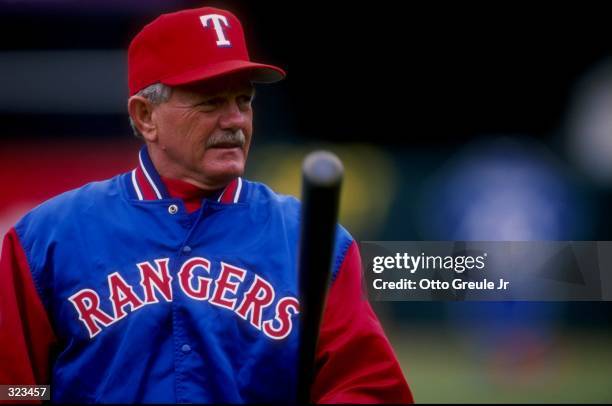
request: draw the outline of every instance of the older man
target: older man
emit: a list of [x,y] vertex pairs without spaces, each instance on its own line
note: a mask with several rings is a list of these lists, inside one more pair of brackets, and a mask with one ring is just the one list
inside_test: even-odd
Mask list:
[[[27,214],[5,237],[0,265],[0,384],[51,384],[54,402],[287,402],[296,399],[297,321],[300,309],[296,287],[296,253],[298,233],[299,201],[275,193],[262,184],[241,179],[252,138],[254,82],[272,83],[286,75],[281,68],[250,62],[240,21],[228,11],[202,7],[159,16],[135,37],[128,52],[130,98],[127,105],[134,132],[144,140],[137,168],[106,181],[92,183],[52,199]],[[390,346],[361,289],[359,247],[345,229],[339,226],[336,240],[333,277],[321,328],[312,398],[316,402],[412,402],[411,394]]]

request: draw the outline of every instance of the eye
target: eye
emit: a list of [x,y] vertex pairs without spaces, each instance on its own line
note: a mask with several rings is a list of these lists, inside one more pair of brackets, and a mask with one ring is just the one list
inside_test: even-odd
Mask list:
[[211,110],[217,107],[223,103],[223,99],[221,98],[209,98],[211,99],[206,99],[201,101],[196,104],[197,107],[200,107],[205,109],[209,109]]
[[250,106],[251,103],[254,97],[255,96],[248,94],[244,94],[246,95],[242,95],[238,96],[237,101],[238,102],[240,106]]

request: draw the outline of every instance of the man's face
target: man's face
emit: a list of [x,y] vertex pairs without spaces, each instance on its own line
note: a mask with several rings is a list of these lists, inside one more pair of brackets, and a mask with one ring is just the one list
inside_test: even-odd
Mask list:
[[251,103],[254,95],[254,88],[245,75],[231,75],[197,84],[173,87],[170,99],[154,108],[152,117],[156,124],[161,165],[160,172],[186,180],[194,180],[201,185],[214,188],[223,186],[233,179],[243,174],[251,140],[253,128],[252,124],[253,114]]

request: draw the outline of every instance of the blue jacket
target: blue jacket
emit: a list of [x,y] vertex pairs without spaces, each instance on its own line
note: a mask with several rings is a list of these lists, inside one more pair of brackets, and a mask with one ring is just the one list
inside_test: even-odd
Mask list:
[[[51,330],[54,351],[48,354],[53,400],[57,402],[121,402],[285,402],[293,400],[296,388],[297,332],[299,311],[296,271],[300,205],[295,198],[278,195],[263,184],[237,179],[224,190],[203,201],[199,210],[189,214],[182,200],[171,198],[143,149],[139,168],[102,182],[95,182],[58,196],[37,207],[20,220],[12,232],[29,273]],[[334,281],[354,241],[345,229],[338,226],[332,275]],[[23,274],[12,270],[13,280]]]

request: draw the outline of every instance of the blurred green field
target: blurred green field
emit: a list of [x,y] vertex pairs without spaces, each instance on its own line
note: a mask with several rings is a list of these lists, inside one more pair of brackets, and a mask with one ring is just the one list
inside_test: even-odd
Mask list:
[[386,329],[417,403],[597,403],[612,402],[612,334],[607,330],[565,331],[543,344],[538,344],[528,351],[520,350],[520,356],[512,356],[512,349],[503,350],[494,345],[481,350],[447,330],[413,326],[409,331],[403,328],[392,330]]

